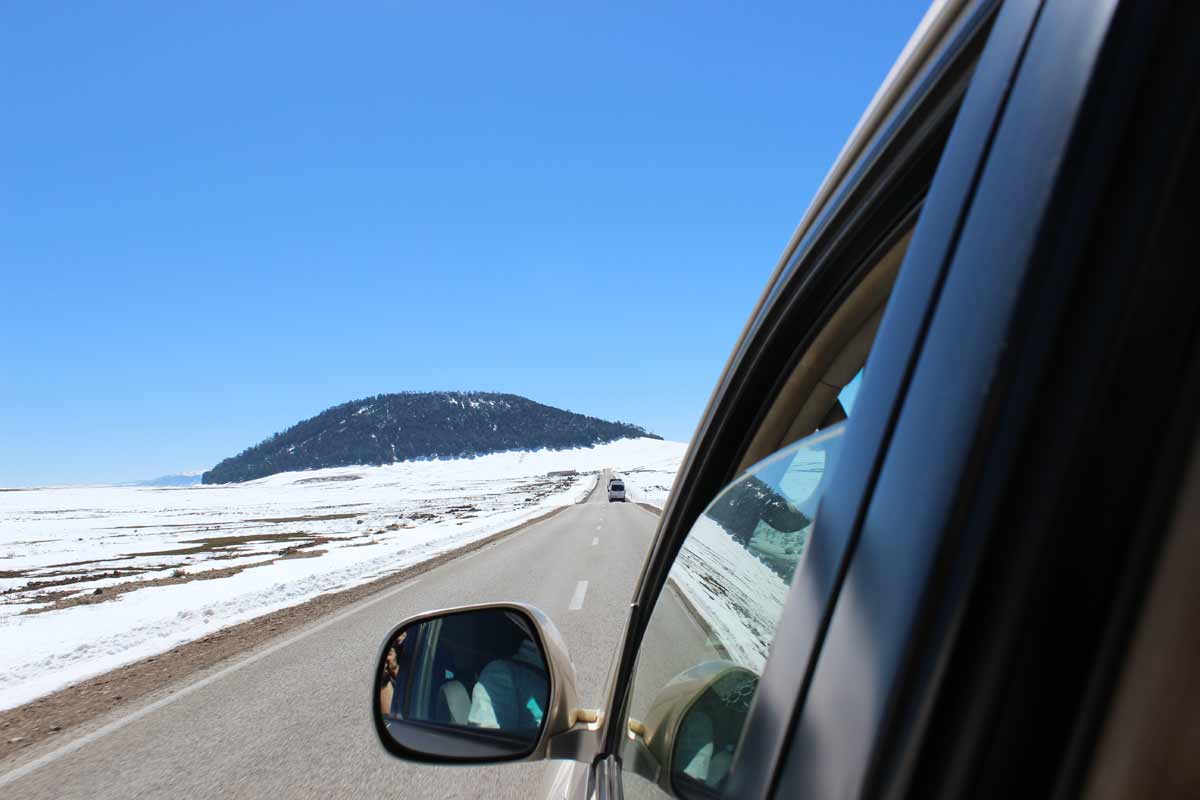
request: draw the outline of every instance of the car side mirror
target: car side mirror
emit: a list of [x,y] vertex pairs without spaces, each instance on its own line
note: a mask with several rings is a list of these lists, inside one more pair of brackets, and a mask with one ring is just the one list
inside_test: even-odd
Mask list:
[[477,763],[583,757],[581,735],[599,729],[599,713],[578,708],[575,671],[561,636],[551,621],[538,609],[522,604],[489,604],[426,613],[400,623],[384,640],[375,669],[371,701],[373,720],[382,744],[391,754],[410,760],[437,763]]
[[644,721],[629,719],[624,759],[630,769],[670,793],[683,797],[711,797],[723,790],[758,681],[758,674],[730,661],[713,660],[703,663],[677,675],[658,692]]

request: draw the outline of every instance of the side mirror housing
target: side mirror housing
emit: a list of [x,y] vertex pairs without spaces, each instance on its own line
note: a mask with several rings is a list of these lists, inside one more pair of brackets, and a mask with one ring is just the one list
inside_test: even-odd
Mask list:
[[579,708],[575,671],[560,632],[540,610],[522,603],[498,603],[448,609],[422,614],[399,623],[385,638],[376,664],[371,697],[372,718],[384,749],[400,758],[429,763],[460,764],[542,760],[548,758],[587,758],[583,740],[599,728],[599,713]]
[[731,662],[714,660],[699,665],[677,675],[658,692],[644,720],[630,719],[624,756],[627,767],[669,793],[684,797],[710,797],[724,789],[732,759],[758,682],[757,673]]

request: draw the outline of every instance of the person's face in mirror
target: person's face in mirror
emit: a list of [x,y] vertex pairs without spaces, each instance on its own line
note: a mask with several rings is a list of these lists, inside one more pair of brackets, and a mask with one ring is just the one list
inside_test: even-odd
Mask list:
[[392,646],[387,651],[385,662],[385,670],[388,675],[394,678],[398,675],[399,669],[399,655],[406,637],[406,633],[402,632],[396,638]]
[[380,712],[385,715],[396,713],[393,704],[397,697],[397,693],[403,691],[403,685],[397,685],[400,672],[400,662],[403,644],[406,638],[406,632],[401,632],[386,651],[379,688],[379,694]]

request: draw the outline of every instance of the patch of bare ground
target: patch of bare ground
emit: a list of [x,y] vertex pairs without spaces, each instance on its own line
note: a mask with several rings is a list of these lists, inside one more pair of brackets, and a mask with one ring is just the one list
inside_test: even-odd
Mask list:
[[195,555],[202,553],[215,552],[244,545],[271,542],[279,543],[308,540],[324,542],[328,540],[306,532],[288,532],[286,533],[261,533],[233,536],[206,537],[201,539],[183,540],[179,543],[194,545],[188,548],[176,548],[153,551],[142,551],[131,553],[128,557]]
[[[282,559],[307,558],[316,557],[327,553],[322,549],[312,549],[328,543],[331,539],[324,537],[314,537],[305,534],[301,536],[303,543],[286,547],[270,560],[218,569],[189,572],[181,568],[174,571],[170,576],[117,584],[80,595],[69,592],[46,592],[38,595],[34,600],[46,604],[39,607],[27,609],[23,614],[38,614],[79,605],[90,605],[112,601],[126,593],[146,588],[217,579],[233,576],[245,570],[268,566]],[[127,577],[143,572],[164,570],[161,566],[114,571],[107,573],[91,573],[57,581],[49,581],[26,585],[18,591],[25,592],[103,578],[116,578]],[[235,553],[215,557],[213,560],[253,555],[244,553]],[[27,596],[23,602],[30,602]]]
[[308,484],[329,483],[344,482],[360,480],[362,476],[356,475],[338,475],[340,476],[317,477],[298,480],[293,482],[296,484]]
[[[455,558],[493,543],[559,513],[561,507],[519,525],[366,584],[330,594],[226,628],[163,653],[68,687],[18,707],[0,713],[0,764],[13,757],[24,749],[112,711],[122,705],[188,682],[191,676],[276,637],[317,621],[319,617],[336,611],[437,567]],[[198,573],[192,579],[201,579],[213,573]],[[308,552],[291,557],[309,557]],[[149,585],[139,582],[137,589]]]
[[[102,579],[128,578],[147,573],[161,571],[180,565],[173,563],[158,563],[96,568],[98,564],[127,561],[131,559],[150,556],[175,558],[203,554],[211,556],[207,560],[219,560],[258,555],[271,555],[272,551],[258,553],[246,550],[248,545],[288,544],[274,554],[284,557],[296,557],[296,552],[328,543],[331,537],[305,532],[280,532],[233,536],[221,536],[184,540],[180,543],[191,547],[136,552],[112,558],[54,564],[23,571],[5,571],[0,577],[30,579],[25,585],[0,591],[0,603],[7,596],[21,596],[25,602],[46,600],[44,594],[30,595],[59,587]],[[102,602],[129,590],[179,581],[167,579],[131,582],[128,587],[117,586],[104,589],[93,602]],[[217,570],[211,576],[216,577],[235,573]],[[56,605],[36,611],[52,610],[64,606]],[[195,573],[197,579],[208,573]]]
[[[214,527],[253,523],[286,523],[312,521],[324,521],[350,519],[361,516],[364,512],[346,512],[348,513],[314,514],[284,517],[243,519],[239,522],[229,521],[215,525]],[[198,528],[212,523],[160,523],[156,524],[123,525],[104,528],[102,530],[130,530],[180,528]],[[205,512],[192,512],[193,515],[201,515]]]
[[[47,580],[32,580],[21,587],[0,592],[0,596],[19,593],[37,592],[45,589],[101,579],[111,579],[124,578],[158,570],[165,569],[165,565],[153,565],[155,566],[116,568],[109,570],[65,570],[37,573],[38,578],[51,578]],[[19,571],[7,576],[14,578],[30,577],[27,572]]]
[[244,523],[285,523],[311,521],[320,521],[349,519],[362,516],[362,513],[355,513],[342,513],[271,518],[256,518],[243,520]]
[[[0,578],[29,578],[25,584],[0,591],[0,605],[39,604],[20,613],[37,614],[73,606],[109,602],[128,592],[149,587],[226,577],[247,569],[270,565],[281,559],[310,558],[325,554],[328,550],[316,549],[334,540],[344,543],[363,539],[362,544],[376,543],[379,537],[413,527],[406,524],[392,523],[378,530],[370,529],[361,533],[324,535],[300,531],[214,536],[183,540],[179,544],[193,546],[151,551],[140,551],[117,557],[48,565],[25,571],[7,571]],[[261,556],[270,560],[222,569],[189,572],[183,568],[192,564],[177,562],[98,567],[97,565],[149,556],[164,558],[192,557],[205,554],[204,562]],[[127,578],[134,579],[84,594],[60,590],[73,585],[100,580]],[[170,577],[139,579],[141,575],[169,570],[178,567]],[[278,544],[287,545],[279,550],[269,547]],[[266,550],[247,549],[258,546]]]

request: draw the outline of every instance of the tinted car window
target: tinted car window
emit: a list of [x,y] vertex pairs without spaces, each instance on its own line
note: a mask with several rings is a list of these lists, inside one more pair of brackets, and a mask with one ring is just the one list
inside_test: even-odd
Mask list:
[[828,490],[883,313],[912,232],[903,230],[860,277],[807,343],[756,429],[748,453],[756,459],[710,502],[684,538],[646,625],[631,688],[628,736],[623,760],[626,791],[632,796],[655,796],[661,788],[685,796],[708,796],[723,790],[761,674],[768,659],[790,585],[819,526],[815,526],[820,499]]
[[669,770],[677,790],[687,795],[689,789],[722,789],[757,682],[767,658],[789,586],[811,534],[817,504],[841,447],[845,422],[801,440],[756,465],[718,495],[694,525],[671,568],[667,584],[650,618],[636,674],[630,713],[636,727],[646,725],[645,735],[631,740],[630,747],[644,752],[626,755],[626,761]]

